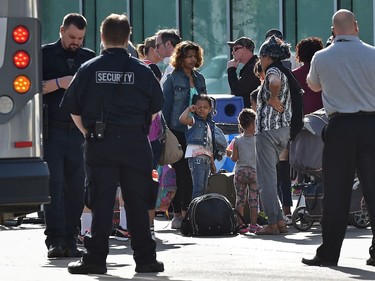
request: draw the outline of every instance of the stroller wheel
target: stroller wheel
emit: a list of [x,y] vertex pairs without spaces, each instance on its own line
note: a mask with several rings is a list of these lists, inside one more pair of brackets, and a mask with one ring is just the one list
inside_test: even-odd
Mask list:
[[311,228],[312,224],[313,226],[314,221],[311,217],[309,212],[305,206],[301,206],[297,208],[296,208],[293,213],[292,216],[292,221],[293,225],[297,230],[302,231],[306,231]]
[[362,208],[362,210],[352,213],[349,214],[349,220],[353,226],[357,227],[358,228],[368,228],[366,227],[370,226],[370,221],[367,209],[366,208]]

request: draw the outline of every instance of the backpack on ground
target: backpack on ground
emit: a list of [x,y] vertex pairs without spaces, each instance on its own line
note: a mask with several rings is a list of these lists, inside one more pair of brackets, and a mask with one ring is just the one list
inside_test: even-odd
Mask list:
[[221,194],[211,193],[194,198],[190,204],[185,217],[182,222],[181,229],[181,233],[186,236],[211,236],[230,235],[238,232],[237,225],[237,215],[227,198]]

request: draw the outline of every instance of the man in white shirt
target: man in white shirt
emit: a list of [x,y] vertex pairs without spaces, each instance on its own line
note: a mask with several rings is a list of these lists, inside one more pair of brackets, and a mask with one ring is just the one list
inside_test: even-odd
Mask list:
[[328,124],[323,131],[324,145],[322,160],[323,181],[324,189],[322,227],[322,244],[318,247],[315,257],[311,259],[302,258],[302,263],[311,266],[336,266],[339,259],[341,247],[346,233],[354,177],[358,174],[371,223],[373,236],[372,243],[369,252],[371,257],[367,260],[366,265],[375,266],[375,212],[374,191],[375,175],[374,171],[375,147],[375,97],[373,91],[375,87],[375,74],[373,70],[373,63],[375,59],[375,48],[358,39],[359,27],[354,15],[351,11],[342,9],[336,12],[332,19],[332,29],[334,36],[334,40],[330,46],[315,53],[311,63],[311,67],[307,77],[307,82],[310,88],[316,92],[322,90],[323,105],[329,118]]

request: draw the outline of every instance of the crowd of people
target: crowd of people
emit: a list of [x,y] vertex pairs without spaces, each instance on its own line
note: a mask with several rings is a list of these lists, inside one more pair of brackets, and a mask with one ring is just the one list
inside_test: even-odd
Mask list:
[[[58,41],[42,46],[43,61],[44,153],[50,172],[50,187],[51,203],[44,207],[46,230],[47,258],[78,257],[82,259],[67,266],[71,274],[105,274],[107,270],[106,261],[109,251],[108,238],[112,234],[113,211],[116,195],[121,197],[120,225],[116,233],[123,240],[130,239],[137,272],[164,272],[164,264],[156,259],[156,245],[153,225],[158,187],[152,179],[152,171],[157,168],[161,150],[162,118],[177,138],[185,155],[173,165],[176,176],[177,191],[172,201],[173,215],[171,229],[179,229],[192,199],[204,194],[210,174],[215,172],[215,125],[212,119],[216,102],[207,94],[205,78],[199,71],[204,62],[204,50],[198,43],[182,39],[177,29],[161,29],[134,48],[130,41],[131,28],[126,15],[111,14],[103,20],[100,29],[102,50],[99,56],[83,46],[87,23],[81,14],[69,14],[64,17]],[[234,177],[237,211],[242,215],[247,202],[250,209],[250,224],[246,225],[241,221],[240,233],[250,232],[259,235],[279,235],[288,232],[288,216],[292,206],[288,156],[288,145],[297,133],[292,127],[294,109],[291,93],[293,76],[304,91],[303,100],[304,113],[310,113],[324,106],[330,120],[324,131],[323,178],[325,189],[322,229],[323,242],[313,259],[302,259],[303,264],[318,266],[337,265],[347,223],[351,185],[356,172],[360,180],[372,224],[375,217],[373,187],[375,180],[371,167],[374,156],[375,134],[372,123],[375,116],[375,96],[371,93],[375,86],[375,74],[369,72],[371,59],[375,57],[375,49],[358,39],[358,24],[353,13],[347,10],[338,10],[332,18],[333,37],[330,48],[324,48],[321,38],[311,37],[302,39],[296,46],[296,59],[302,66],[292,69],[290,46],[284,41],[282,33],[276,29],[269,30],[256,56],[254,41],[247,37],[227,42],[233,57],[227,63],[228,82],[232,95],[243,97],[244,107],[238,117],[239,133],[227,148],[227,155],[235,162]],[[260,209],[268,216],[268,225],[257,225],[257,216]],[[375,266],[375,241],[373,239],[367,264]],[[82,241],[85,251],[78,248],[77,241]],[[165,67],[163,71],[158,67],[162,61]],[[347,131],[349,123],[354,129]]]

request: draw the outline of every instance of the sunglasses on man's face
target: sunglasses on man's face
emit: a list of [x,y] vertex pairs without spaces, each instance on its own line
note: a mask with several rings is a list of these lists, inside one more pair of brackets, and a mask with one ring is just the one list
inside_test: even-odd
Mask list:
[[245,48],[243,46],[241,47],[235,47],[233,48],[233,52],[235,52],[240,49],[241,49]]

